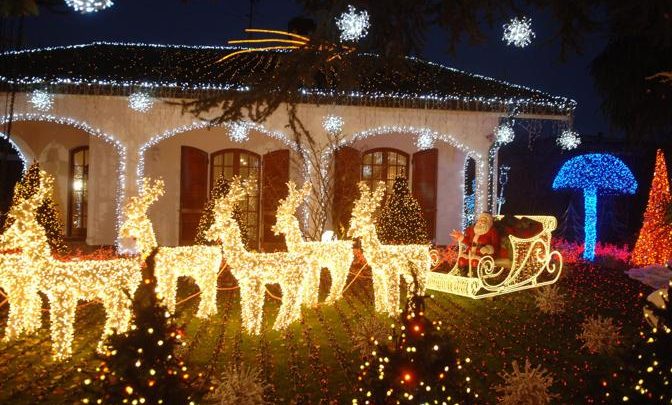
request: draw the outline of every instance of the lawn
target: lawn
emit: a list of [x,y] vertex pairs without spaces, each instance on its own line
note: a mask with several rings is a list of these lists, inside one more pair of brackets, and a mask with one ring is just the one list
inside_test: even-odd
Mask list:
[[[566,311],[558,315],[544,315],[535,307],[534,289],[477,301],[436,292],[428,302],[427,317],[442,321],[445,335],[460,352],[460,357],[470,357],[470,374],[483,403],[496,403],[496,393],[492,388],[502,381],[498,373],[515,359],[523,363],[526,359],[547,369],[554,377],[553,391],[560,395],[560,403],[602,402],[597,396],[606,390],[600,385],[616,368],[643,325],[641,308],[647,291],[644,286],[627,278],[622,271],[581,264],[564,269],[559,285],[567,300]],[[198,301],[197,289],[186,281],[181,283],[178,296],[178,320],[185,325],[187,345],[183,353],[192,370],[215,376],[234,365],[246,364],[258,367],[271,386],[266,395],[272,403],[349,403],[360,361],[360,353],[354,349],[362,322],[373,315],[372,281],[364,270],[349,286],[342,301],[332,306],[323,305],[305,310],[303,320],[283,332],[272,331],[271,326],[278,309],[278,301],[268,295],[265,311],[264,331],[260,337],[250,337],[241,330],[239,296],[233,279],[227,272],[220,278],[219,314],[208,321],[194,318]],[[41,402],[72,404],[80,399],[83,376],[77,368],[92,370],[97,363],[92,354],[102,329],[103,310],[99,304],[83,304],[77,312],[76,335],[73,360],[63,363],[51,362],[46,316],[43,327],[37,335],[17,341],[0,343],[0,403],[16,404]],[[584,317],[597,314],[614,317],[622,329],[621,349],[612,355],[593,355],[582,349],[577,337]],[[0,308],[0,330],[4,330],[7,314],[7,305]],[[321,299],[325,296],[329,281],[326,271],[323,276]]]

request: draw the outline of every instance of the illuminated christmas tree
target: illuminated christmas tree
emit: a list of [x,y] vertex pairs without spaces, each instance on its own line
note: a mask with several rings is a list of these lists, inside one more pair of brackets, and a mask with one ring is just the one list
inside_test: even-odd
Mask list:
[[199,377],[193,376],[177,353],[177,349],[184,344],[182,340],[182,331],[174,322],[166,307],[159,302],[155,292],[154,261],[156,250],[147,259],[147,265],[143,275],[144,282],[139,287],[133,300],[134,325],[128,333],[111,335],[105,343],[102,354],[97,355],[101,361],[95,372],[88,376],[84,381],[85,394],[84,403],[145,404],[186,404],[201,397],[203,393],[193,389]]
[[632,263],[639,266],[654,264],[663,264],[672,258],[672,224],[668,223],[665,218],[667,210],[672,201],[668,176],[665,159],[663,152],[659,149],[656,156],[655,169],[646,210],[644,214],[644,221],[631,256]]
[[400,176],[395,179],[393,187],[393,192],[387,199],[378,218],[377,227],[378,236],[383,243],[388,244],[421,244],[428,243],[429,239],[427,235],[427,224],[418,201],[411,195],[406,178]]
[[387,341],[377,342],[374,350],[361,366],[358,378],[358,386],[352,404],[435,404],[435,403],[464,404],[475,403],[479,396],[469,387],[471,379],[465,374],[464,366],[471,361],[467,357],[464,362],[457,358],[456,351],[447,344],[446,338],[438,334],[442,324],[425,318],[424,296],[413,296],[408,299],[399,327],[392,325],[392,332]]
[[[47,195],[42,204],[37,210],[37,220],[45,229],[50,247],[55,252],[62,254],[66,253],[68,249],[64,241],[63,223],[61,221],[60,215],[56,205],[51,195]],[[16,184],[12,201],[12,206],[25,199],[35,194],[39,186],[40,182],[39,174],[40,170],[39,163],[34,161],[30,166],[19,183]],[[0,233],[2,233],[12,225],[13,220],[7,218]]]
[[[213,189],[211,190],[210,197],[203,210],[197,229],[195,243],[199,245],[214,245],[219,243],[219,242],[207,240],[204,236],[206,230],[210,228],[214,221],[214,211],[215,201],[227,195],[230,187],[230,183],[224,176],[220,176],[215,182]],[[251,249],[249,234],[245,230],[246,228],[242,213],[238,205],[234,212],[234,217],[240,228],[243,242],[248,249]]]

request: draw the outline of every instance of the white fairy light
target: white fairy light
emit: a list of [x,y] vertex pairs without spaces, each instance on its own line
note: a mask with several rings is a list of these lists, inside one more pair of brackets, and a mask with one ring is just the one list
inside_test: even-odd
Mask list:
[[418,136],[416,142],[416,146],[420,151],[425,150],[433,148],[435,140],[430,131],[424,131],[419,135]]
[[507,45],[513,45],[517,47],[526,47],[531,43],[532,39],[536,37],[535,33],[531,30],[531,19],[527,17],[523,17],[519,19],[515,17],[508,23],[503,25],[504,31],[502,39],[506,42]]
[[114,4],[112,0],[65,0],[66,4],[75,11],[84,14],[97,12],[113,6]]
[[498,144],[503,145],[510,143],[515,139],[515,133],[511,125],[506,123],[499,125],[495,130],[495,139]]
[[325,116],[322,122],[322,126],[329,134],[334,135],[340,133],[344,124],[344,121],[342,117],[330,114],[330,115]]
[[50,111],[54,104],[54,96],[45,90],[40,89],[36,89],[28,95],[28,100],[31,105],[36,109],[40,111],[45,112]]
[[562,149],[567,150],[571,150],[577,148],[581,143],[581,139],[578,133],[569,129],[565,129],[557,139],[556,142]]
[[356,41],[364,37],[368,34],[368,30],[370,26],[368,12],[365,10],[358,12],[356,10],[352,5],[348,5],[348,11],[341,14],[336,20],[336,24],[340,32],[340,37],[341,41]]
[[247,141],[249,138],[249,128],[248,124],[242,121],[237,121],[229,124],[229,136],[232,141],[240,143]]
[[153,107],[154,101],[147,93],[143,92],[133,92],[128,98],[128,105],[132,110],[140,112],[147,112]]

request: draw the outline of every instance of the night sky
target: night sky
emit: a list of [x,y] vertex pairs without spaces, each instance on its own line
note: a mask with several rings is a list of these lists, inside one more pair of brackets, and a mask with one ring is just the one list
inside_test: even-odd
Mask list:
[[[245,38],[243,31],[247,26],[249,2],[243,1],[194,0],[186,4],[178,0],[115,0],[115,5],[110,9],[91,15],[80,15],[75,13],[57,14],[45,11],[39,16],[27,20],[25,30],[27,46],[32,48],[46,46],[86,43],[94,41],[112,41],[199,45],[225,45],[227,40]],[[571,55],[566,62],[560,62],[558,41],[552,41],[554,34],[552,21],[546,14],[532,14],[533,28],[537,36],[532,45],[523,49],[506,46],[501,40],[503,21],[490,28],[486,27],[487,40],[484,44],[474,45],[462,42],[454,55],[449,54],[440,30],[432,29],[423,58],[463,70],[513,82],[548,92],[554,95],[571,97],[578,102],[574,125],[575,129],[583,135],[594,135],[601,131],[606,135],[614,134],[599,109],[600,99],[596,93],[589,72],[590,61],[600,52],[606,41],[603,35],[598,33],[586,38],[583,55]],[[288,20],[301,13],[301,8],[292,0],[259,0],[254,15],[254,27],[286,29]]]

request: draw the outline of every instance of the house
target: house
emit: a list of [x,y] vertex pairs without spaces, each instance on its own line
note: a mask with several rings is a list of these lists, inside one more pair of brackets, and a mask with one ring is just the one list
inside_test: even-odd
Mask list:
[[[301,151],[288,131],[286,111],[281,107],[263,123],[234,122],[215,127],[182,111],[179,101],[219,92],[241,93],[252,85],[259,69],[273,69],[286,53],[273,51],[243,53],[218,64],[214,62],[237,48],[113,43],[98,43],[8,52],[0,55],[0,85],[6,98],[14,90],[11,140],[24,161],[38,160],[56,179],[56,195],[69,237],[80,238],[92,245],[114,244],[124,198],[135,193],[142,176],[161,177],[166,181],[166,195],[149,210],[161,245],[190,244],[210,188],[217,177],[238,175],[259,180],[259,193],[249,197],[242,207],[250,236],[256,245],[272,246],[280,241],[271,231],[278,199],[284,197],[281,185],[290,178],[300,182],[311,175],[311,168],[301,163]],[[437,245],[449,243],[451,230],[461,228],[465,215],[493,207],[496,190],[497,146],[492,133],[514,110],[517,117],[569,121],[576,104],[573,100],[413,58],[404,61],[414,76],[400,78],[393,68],[382,65],[376,55],[357,55],[362,78],[358,88],[339,92],[327,89],[304,89],[298,112],[304,124],[322,144],[325,161],[333,162],[334,196],[328,227],[336,229],[347,224],[354,182],[384,180],[390,187],[396,175],[406,176],[428,219],[430,233]],[[327,143],[327,131],[338,131],[342,139],[337,146]],[[0,121],[6,124],[11,117],[3,115]]]

